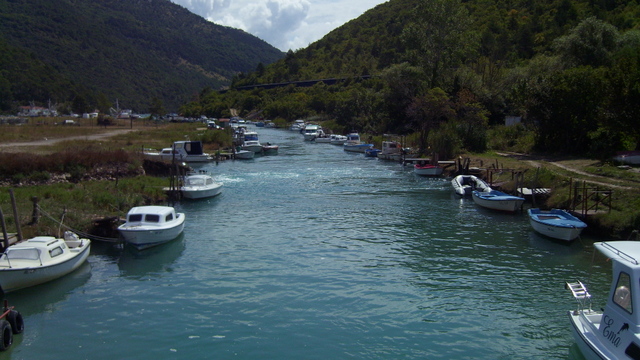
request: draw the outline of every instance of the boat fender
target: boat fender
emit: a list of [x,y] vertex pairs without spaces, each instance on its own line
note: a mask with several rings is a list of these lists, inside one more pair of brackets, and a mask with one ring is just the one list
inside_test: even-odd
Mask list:
[[0,351],[4,351],[8,349],[11,345],[13,341],[13,334],[11,328],[11,326],[7,320],[2,319],[1,321],[0,319]]
[[24,330],[24,322],[23,317],[20,312],[19,312],[15,310],[11,310],[7,315],[7,319],[11,327],[13,334],[21,334]]

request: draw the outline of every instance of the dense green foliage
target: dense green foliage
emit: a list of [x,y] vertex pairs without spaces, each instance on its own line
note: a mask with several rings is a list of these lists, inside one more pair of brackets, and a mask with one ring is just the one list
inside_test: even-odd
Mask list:
[[[224,109],[235,108],[245,115],[260,109],[263,117],[291,121],[297,118],[327,119],[337,126],[334,131],[354,130],[376,133],[416,134],[417,144],[423,151],[435,151],[446,157],[458,151],[483,151],[489,146],[515,146],[519,150],[527,150],[608,157],[616,150],[635,149],[640,142],[640,128],[635,125],[640,116],[640,5],[635,2],[580,0],[529,1],[477,0],[391,0],[372,9],[304,49],[289,53],[281,60],[268,66],[258,66],[254,72],[240,74],[234,79],[232,88],[243,89],[223,93],[206,92],[198,100],[181,107],[187,115],[225,116]],[[525,128],[514,133],[524,139],[509,141],[490,141],[488,126],[504,125],[506,116],[521,116]],[[311,87],[284,86],[243,90],[252,85],[328,78],[343,79],[332,85],[319,83]]]
[[151,107],[158,109],[160,101],[168,111],[174,111],[205,87],[220,89],[228,85],[235,74],[253,69],[260,63],[269,64],[283,56],[282,52],[259,39],[240,30],[216,25],[167,0],[100,0],[34,0],[18,1],[0,0],[0,111],[15,111],[15,104],[26,105],[32,100],[44,105],[50,100],[77,112],[92,111],[96,108],[106,112],[119,99],[122,106],[146,113]]

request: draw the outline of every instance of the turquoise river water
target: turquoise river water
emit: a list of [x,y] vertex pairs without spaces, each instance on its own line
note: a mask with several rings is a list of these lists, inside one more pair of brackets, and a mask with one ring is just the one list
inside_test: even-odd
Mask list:
[[611,264],[593,255],[593,239],[585,236],[569,245],[551,241],[533,232],[524,213],[504,214],[478,208],[471,200],[455,196],[448,178],[419,178],[406,166],[344,152],[340,146],[305,142],[299,133],[276,129],[257,129],[263,141],[280,145],[279,155],[202,165],[225,184],[221,196],[207,200],[182,202],[175,207],[187,217],[184,235],[171,243],[139,252],[94,241],[87,264],[74,273],[50,283],[6,295],[8,300],[25,316],[25,333],[17,336],[10,350],[0,354],[0,359],[542,359],[581,359],[571,334],[566,311],[574,308],[575,301],[564,287],[565,281],[580,279],[586,283],[594,296],[594,308],[602,307],[608,284]]

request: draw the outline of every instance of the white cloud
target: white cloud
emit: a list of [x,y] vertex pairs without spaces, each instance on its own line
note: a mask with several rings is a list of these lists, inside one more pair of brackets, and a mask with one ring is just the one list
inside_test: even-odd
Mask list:
[[262,39],[283,51],[300,49],[307,46],[348,21],[359,16],[369,9],[385,1],[382,0],[215,0],[170,0],[215,23],[244,30]]

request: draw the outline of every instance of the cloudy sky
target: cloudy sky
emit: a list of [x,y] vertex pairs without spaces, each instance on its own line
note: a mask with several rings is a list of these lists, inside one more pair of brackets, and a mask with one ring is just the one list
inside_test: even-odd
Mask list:
[[359,16],[363,13],[386,0],[170,0],[184,7],[196,14],[217,24],[241,29],[262,39],[282,51],[295,50],[306,47],[313,42],[320,39],[330,31]]

